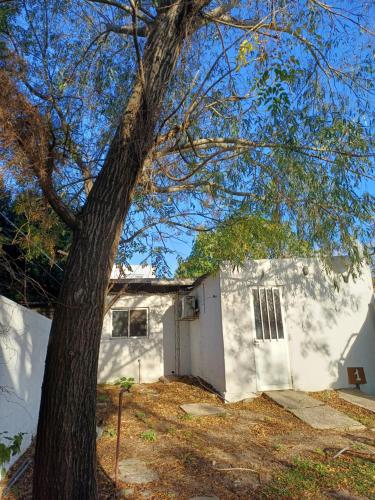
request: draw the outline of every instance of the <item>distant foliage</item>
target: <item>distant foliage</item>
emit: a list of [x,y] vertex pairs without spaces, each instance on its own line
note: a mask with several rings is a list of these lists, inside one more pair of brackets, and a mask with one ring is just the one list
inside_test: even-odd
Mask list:
[[271,221],[259,216],[237,215],[229,219],[214,231],[209,233],[201,233],[196,239],[190,256],[185,260],[180,260],[176,275],[180,277],[196,277],[217,270],[222,263],[227,262],[239,267],[248,259],[256,259],[299,256],[311,256],[313,252],[310,244],[297,236],[287,224]]

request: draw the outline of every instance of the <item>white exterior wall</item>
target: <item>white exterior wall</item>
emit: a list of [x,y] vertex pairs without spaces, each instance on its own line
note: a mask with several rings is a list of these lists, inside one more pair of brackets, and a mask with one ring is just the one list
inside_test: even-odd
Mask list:
[[[48,342],[51,320],[20,305],[0,295],[0,386],[8,391],[0,393],[0,432],[7,431],[9,437],[21,432],[27,433],[23,438],[21,452],[25,450],[30,444],[32,436],[36,433],[46,352]],[[8,465],[12,464],[18,457],[14,457]]]
[[[276,260],[251,261],[242,269],[233,272],[229,266],[221,272],[222,305],[227,391],[233,394],[252,392],[256,390],[256,383],[253,338],[255,329],[250,297],[251,288],[255,286],[276,286],[281,288],[284,320],[289,342],[290,363],[294,389],[309,391],[348,387],[346,367],[364,366],[368,384],[361,387],[365,391],[375,394],[375,324],[372,285],[369,267],[363,267],[362,275],[354,282],[350,277],[349,284],[339,279],[340,289],[336,291],[333,282],[334,275],[327,275],[319,261],[315,259],[281,259]],[[303,266],[308,266],[309,273],[305,277],[303,273]]]
[[220,271],[221,291],[221,301],[225,360],[226,398],[229,401],[235,401],[243,399],[257,391],[252,326],[252,317],[250,309],[250,292],[247,281],[244,275],[245,270],[233,271],[231,267]]
[[180,340],[180,369],[178,375],[191,375],[191,368],[190,335],[190,331],[189,322],[185,321],[179,321],[178,324]]
[[[112,315],[111,310],[105,317],[100,349],[98,372],[98,383],[110,382],[120,377],[133,377],[138,383],[139,375],[139,359],[141,367],[141,382],[152,382],[157,380],[160,376],[173,374],[176,370],[175,355],[175,294],[142,294],[132,295],[121,296],[114,306],[113,309],[137,307],[148,308],[148,336],[136,338],[112,338],[111,334],[112,326]],[[183,361],[184,369],[188,362],[185,357]]]
[[222,323],[220,279],[219,274],[209,276],[192,292],[198,300],[199,310],[199,317],[195,320],[189,322],[190,328],[190,345],[191,367],[191,374],[200,377],[215,387],[220,393],[224,394],[226,390],[225,385],[225,372],[223,338]]

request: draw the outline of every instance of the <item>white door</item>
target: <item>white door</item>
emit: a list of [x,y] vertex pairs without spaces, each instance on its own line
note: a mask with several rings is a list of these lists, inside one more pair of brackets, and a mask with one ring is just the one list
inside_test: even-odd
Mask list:
[[281,292],[279,288],[263,288],[259,287],[252,290],[252,294],[254,326],[254,347],[256,370],[257,387],[258,391],[271,390],[279,390],[291,388],[290,367],[288,345],[282,313]]

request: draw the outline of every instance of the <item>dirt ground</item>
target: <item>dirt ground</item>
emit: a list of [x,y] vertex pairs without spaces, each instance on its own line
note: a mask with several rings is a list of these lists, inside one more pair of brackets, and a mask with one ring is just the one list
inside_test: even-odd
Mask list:
[[[102,499],[118,498],[187,499],[194,496],[215,496],[221,499],[300,498],[342,498],[346,496],[375,499],[375,415],[340,400],[333,390],[313,395],[358,419],[358,414],[367,427],[366,431],[346,432],[318,431],[311,428],[264,396],[259,397],[252,401],[225,405],[226,416],[194,417],[185,414],[180,408],[182,403],[204,402],[224,406],[219,398],[205,390],[190,379],[168,383],[143,384],[133,387],[130,394],[124,397],[121,431],[120,459],[135,458],[144,460],[160,476],[158,481],[143,485],[121,483],[116,490],[114,480],[118,395],[118,386],[99,386],[97,415],[104,432],[97,442],[100,495]],[[31,467],[6,499],[30,499]],[[333,455],[347,446],[349,450],[334,460]]]

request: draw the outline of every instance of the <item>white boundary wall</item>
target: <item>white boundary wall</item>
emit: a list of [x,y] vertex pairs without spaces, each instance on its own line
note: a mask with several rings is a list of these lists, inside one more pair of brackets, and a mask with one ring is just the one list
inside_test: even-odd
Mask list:
[[[45,360],[50,328],[51,320],[20,305],[0,295],[0,386],[5,389],[0,394],[0,432],[7,431],[9,436],[22,432],[27,434],[23,437],[21,453],[29,446],[32,437],[36,432]],[[9,465],[13,464],[17,457],[14,457]]]

